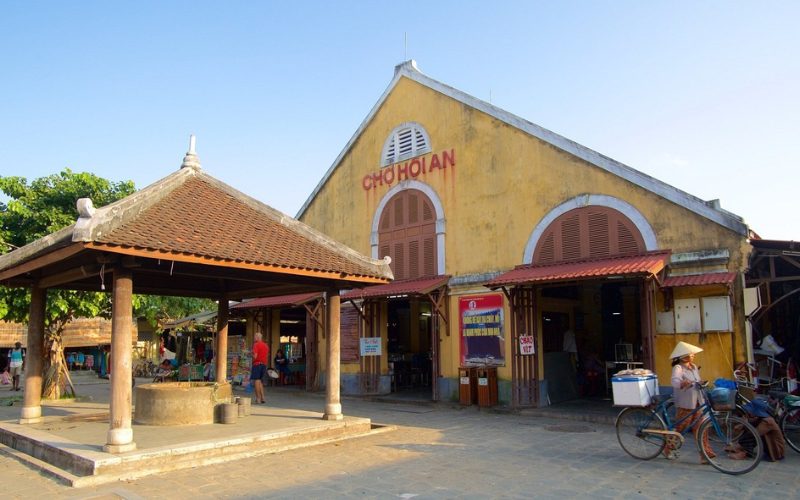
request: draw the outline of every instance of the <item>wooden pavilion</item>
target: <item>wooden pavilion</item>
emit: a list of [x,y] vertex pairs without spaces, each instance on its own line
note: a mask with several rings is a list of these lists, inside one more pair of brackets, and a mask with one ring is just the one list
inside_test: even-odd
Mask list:
[[339,346],[340,290],[386,283],[393,278],[387,261],[370,259],[294,219],[222,183],[202,171],[192,140],[180,170],[113,204],[95,210],[90,199],[77,200],[79,216],[76,223],[0,257],[0,285],[31,288],[31,296],[25,388],[20,424],[41,421],[42,353],[47,289],[106,291],[112,294],[111,394],[109,428],[104,449],[113,454],[133,450],[131,357],[132,293],[210,298],[218,301],[216,380],[225,380],[227,344],[228,300],[323,291],[326,295],[327,367],[324,419],[337,420],[342,418],[339,390]]

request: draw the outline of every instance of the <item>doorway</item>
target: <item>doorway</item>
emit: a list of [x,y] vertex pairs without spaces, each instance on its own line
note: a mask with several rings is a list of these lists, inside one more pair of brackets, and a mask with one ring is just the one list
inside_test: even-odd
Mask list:
[[628,361],[643,362],[641,319],[641,282],[636,280],[614,280],[607,279],[568,285],[558,285],[541,289],[541,316],[543,370],[550,404],[581,398],[610,399],[611,390],[610,377]]
[[429,301],[413,299],[397,299],[388,301],[388,355],[390,375],[392,379],[391,388],[392,393],[412,398],[432,400],[432,381],[433,371],[431,342],[432,334],[432,307]]
[[[279,343],[272,355],[273,359],[269,364],[279,370],[279,379],[275,382],[279,385],[306,387],[306,371],[307,351],[306,347],[307,325],[308,318],[306,309],[301,307],[283,309],[279,310]],[[283,355],[286,360],[282,368],[273,363],[278,350],[282,351]]]

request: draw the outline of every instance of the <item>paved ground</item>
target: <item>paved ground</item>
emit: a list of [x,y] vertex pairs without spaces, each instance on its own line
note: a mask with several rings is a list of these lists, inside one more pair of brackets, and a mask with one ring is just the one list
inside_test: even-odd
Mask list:
[[[789,449],[783,463],[763,463],[753,472],[743,476],[727,476],[699,463],[693,445],[684,446],[682,458],[674,462],[661,459],[645,462],[630,459],[617,444],[613,429],[609,424],[462,408],[447,404],[423,406],[344,399],[343,406],[347,415],[370,417],[374,422],[397,425],[398,429],[356,439],[147,477],[139,480],[82,489],[69,488],[8,457],[0,456],[0,479],[6,496],[13,498],[229,498],[565,498],[797,498],[800,494],[800,455]],[[322,396],[286,391],[271,391],[268,397],[273,406],[319,411],[324,402]],[[108,388],[100,385],[81,388],[87,392],[101,393]]]

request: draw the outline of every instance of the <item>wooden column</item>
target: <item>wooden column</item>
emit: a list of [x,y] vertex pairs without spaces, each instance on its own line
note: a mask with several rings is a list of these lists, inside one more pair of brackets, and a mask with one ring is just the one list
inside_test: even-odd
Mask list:
[[23,400],[23,406],[21,412],[20,424],[36,423],[41,421],[41,401],[44,335],[46,300],[46,289],[33,285],[31,292],[31,298],[27,336],[27,353],[24,365],[24,376],[25,380]]
[[328,420],[339,420],[343,419],[340,396],[340,296],[338,290],[330,290],[327,294],[326,320],[327,338],[326,346],[327,350],[326,391],[326,404],[323,419]]
[[217,339],[215,352],[216,364],[216,372],[215,379],[219,384],[226,383],[227,379],[227,363],[228,341],[228,322],[229,310],[227,296],[222,296],[218,302],[217,329]]
[[107,442],[104,446],[104,451],[111,453],[120,453],[135,450],[137,445],[133,442],[133,431],[131,426],[132,408],[132,275],[128,269],[115,268],[113,272],[112,324],[111,354],[110,395],[110,407],[109,430],[107,434]]

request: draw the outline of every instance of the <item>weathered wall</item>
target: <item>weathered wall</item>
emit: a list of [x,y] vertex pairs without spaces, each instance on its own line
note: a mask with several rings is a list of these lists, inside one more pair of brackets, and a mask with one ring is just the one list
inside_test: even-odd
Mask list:
[[[630,204],[644,216],[656,234],[658,248],[681,252],[725,248],[731,252],[727,270],[740,272],[745,267],[749,246],[743,236],[694,213],[647,190],[573,156],[518,129],[404,77],[397,84],[302,216],[303,221],[361,252],[371,254],[370,234],[377,207],[388,191],[398,184],[372,186],[364,177],[380,172],[381,150],[390,132],[401,123],[413,121],[425,127],[431,139],[431,152],[421,157],[430,166],[434,156],[452,152],[456,165],[419,174],[414,180],[427,184],[438,196],[443,206],[446,223],[445,250],[447,275],[459,276],[507,270],[523,262],[524,250],[534,228],[554,208],[578,196],[587,194],[611,196]],[[441,359],[442,374],[447,377],[457,376],[459,345],[457,300],[450,300],[449,336],[442,334]],[[735,313],[735,356],[743,354],[743,317]],[[656,342],[656,359],[667,356],[671,347],[665,352],[667,339]],[[511,375],[507,367],[498,372],[502,379]],[[507,361],[512,346],[506,340]],[[736,297],[736,307],[741,307],[741,297]],[[506,305],[507,330],[510,316]]]

